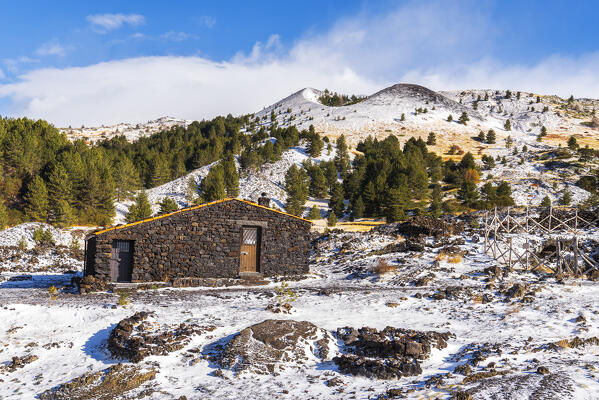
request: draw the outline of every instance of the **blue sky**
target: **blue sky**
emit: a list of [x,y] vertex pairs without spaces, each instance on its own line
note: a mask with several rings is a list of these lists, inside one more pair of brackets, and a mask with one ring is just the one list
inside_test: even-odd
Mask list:
[[357,1],[248,2],[232,1],[142,1],[27,1],[3,3],[3,23],[0,32],[0,115],[41,117],[59,125],[108,123],[119,121],[142,121],[167,114],[184,118],[199,119],[219,114],[252,112],[306,86],[367,94],[393,83],[409,81],[436,89],[481,88],[509,88],[551,94],[599,97],[599,26],[594,19],[599,13],[599,3],[592,1]]

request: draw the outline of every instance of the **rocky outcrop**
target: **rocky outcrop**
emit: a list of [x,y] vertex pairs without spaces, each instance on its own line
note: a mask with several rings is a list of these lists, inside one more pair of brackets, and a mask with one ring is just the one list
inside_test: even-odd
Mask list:
[[433,236],[437,238],[448,235],[452,235],[460,233],[463,229],[461,223],[450,223],[446,222],[441,219],[428,216],[416,216],[409,219],[408,221],[398,224],[395,232],[405,237],[429,236]]
[[0,365],[0,373],[4,371],[9,372],[13,372],[20,368],[24,368],[26,365],[38,360],[38,356],[34,355],[27,355],[29,356],[20,357],[16,356],[12,358],[11,362],[4,365]]
[[397,379],[403,376],[412,376],[419,375],[422,371],[419,361],[428,358],[433,347],[441,350],[447,346],[446,342],[452,335],[451,333],[423,332],[406,329],[388,327],[380,331],[373,328],[366,327],[359,329],[345,327],[337,330],[337,337],[344,342],[348,352],[332,359],[338,366],[340,371],[349,374],[381,379]]
[[327,358],[333,340],[329,333],[306,321],[280,320],[266,320],[242,330],[228,342],[223,351],[219,356],[217,361],[224,367],[239,373],[246,371],[261,374],[268,374],[277,373],[285,368],[285,364],[303,362],[310,359],[320,361]]
[[39,400],[110,400],[118,398],[123,398],[122,395],[130,390],[137,388],[148,381],[155,379],[156,371],[152,370],[143,370],[136,366],[118,364],[101,371],[87,373],[68,382],[62,384],[57,387],[45,391],[39,395]]
[[123,358],[133,362],[138,362],[150,355],[164,355],[182,348],[189,343],[192,336],[216,329],[213,327],[200,327],[195,325],[183,323],[173,326],[161,326],[155,321],[153,313],[145,312],[137,312],[131,317],[121,320],[112,331],[109,337],[107,346],[112,355],[117,358]]

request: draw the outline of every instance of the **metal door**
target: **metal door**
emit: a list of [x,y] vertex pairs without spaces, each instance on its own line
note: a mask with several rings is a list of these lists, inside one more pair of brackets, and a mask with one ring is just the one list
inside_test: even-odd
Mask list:
[[115,282],[130,282],[132,274],[132,263],[133,245],[132,241],[114,240],[112,244],[111,259],[110,258],[111,280]]
[[240,254],[240,273],[258,272],[258,265],[260,233],[258,227],[242,227],[242,236]]

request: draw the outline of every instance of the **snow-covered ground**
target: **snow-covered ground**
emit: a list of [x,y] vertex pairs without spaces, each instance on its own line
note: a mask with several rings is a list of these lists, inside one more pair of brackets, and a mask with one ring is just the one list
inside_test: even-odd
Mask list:
[[107,126],[91,127],[72,127],[60,128],[60,131],[64,133],[72,140],[82,139],[88,141],[93,142],[105,139],[109,139],[116,136],[124,135],[128,141],[135,141],[141,137],[145,137],[161,131],[169,129],[175,126],[181,126],[186,127],[193,121],[179,119],[171,117],[162,117],[155,120],[140,124],[122,123]]
[[[6,282],[0,285],[0,339],[0,361],[7,362],[14,356],[34,355],[40,358],[13,372],[0,372],[0,397],[6,399],[29,398],[89,371],[97,371],[119,362],[106,351],[106,339],[117,322],[137,311],[155,311],[157,321],[164,324],[193,323],[216,326],[215,331],[195,336],[187,346],[166,356],[149,356],[140,365],[158,370],[156,379],[143,388],[131,392],[132,397],[143,389],[155,389],[145,399],[206,398],[231,399],[311,398],[318,399],[340,398],[357,399],[380,398],[390,389],[403,388],[405,399],[448,398],[457,385],[464,389],[476,387],[479,382],[462,383],[464,376],[454,372],[455,367],[471,360],[478,345],[497,345],[501,351],[490,353],[472,372],[506,371],[506,378],[485,380],[473,399],[596,399],[599,392],[599,346],[592,345],[555,351],[545,345],[565,339],[599,336],[599,318],[596,304],[599,300],[598,284],[574,278],[562,284],[527,273],[514,272],[491,281],[481,270],[495,264],[468,235],[459,249],[467,252],[462,261],[453,263],[438,256],[440,249],[428,248],[422,253],[391,253],[380,255],[382,248],[399,240],[389,235],[344,233],[319,242],[308,279],[288,283],[300,297],[294,302],[291,314],[273,314],[265,309],[271,302],[275,283],[255,288],[237,287],[214,289],[201,288],[148,290],[132,295],[130,305],[117,307],[117,295],[102,293],[82,296],[61,293],[53,300],[45,288],[29,288]],[[302,364],[290,363],[282,372],[272,375],[245,374],[237,376],[224,368],[222,378],[214,372],[220,367],[206,358],[190,364],[190,349],[206,349],[220,340],[225,341],[245,327],[272,318],[309,321],[331,332],[343,326],[383,328],[389,326],[421,330],[449,331],[455,335],[444,350],[433,349],[431,357],[422,363],[423,375],[391,381],[354,377],[340,373],[334,363],[310,360]],[[542,376],[535,372],[540,365],[549,369],[552,378],[566,384],[543,397],[538,386]],[[502,293],[516,283],[523,283],[533,295],[530,303],[509,298]],[[369,270],[383,257],[397,270],[380,277]],[[429,296],[451,287],[458,287],[456,299],[435,300]],[[432,274],[432,280],[423,286],[414,286],[414,280]],[[446,373],[441,384],[427,385],[428,378]],[[515,392],[512,386],[517,378],[527,379]],[[339,386],[325,384],[334,377],[342,380]],[[479,300],[486,295],[491,297],[487,302]]]

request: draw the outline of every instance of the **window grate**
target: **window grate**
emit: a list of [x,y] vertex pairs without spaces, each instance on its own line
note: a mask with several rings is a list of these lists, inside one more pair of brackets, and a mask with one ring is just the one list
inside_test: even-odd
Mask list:
[[257,241],[257,229],[255,228],[244,228],[243,231],[243,244],[248,245],[256,245]]
[[116,244],[116,248],[117,248],[119,252],[130,252],[130,243],[127,241],[117,241]]

